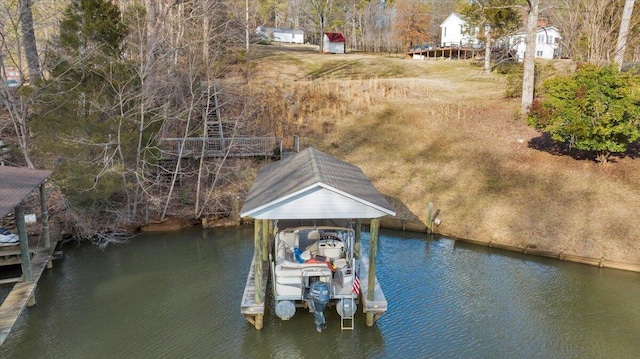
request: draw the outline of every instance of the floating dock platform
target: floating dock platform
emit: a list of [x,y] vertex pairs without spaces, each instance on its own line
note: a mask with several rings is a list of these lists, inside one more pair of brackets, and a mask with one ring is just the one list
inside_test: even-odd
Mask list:
[[388,306],[387,301],[376,275],[375,278],[375,284],[373,300],[368,300],[367,295],[369,288],[368,278],[369,264],[369,260],[367,256],[361,254],[357,270],[358,275],[360,279],[360,289],[361,287],[360,295],[364,314],[365,313],[372,313],[374,322],[383,314],[387,311]]
[[[261,287],[256,289],[256,260],[260,260],[254,253],[246,283],[241,305],[241,314],[253,325],[258,329],[262,328],[265,310],[266,292],[270,266],[268,261],[262,262],[262,274]],[[260,301],[255,300],[257,297],[263,299]],[[258,292],[256,296],[256,291]]]
[[31,260],[31,265],[33,280],[17,282],[0,306],[0,346],[9,334],[13,326],[24,310],[27,306],[31,306],[35,304],[34,293],[37,283],[45,269],[49,266],[57,242],[52,240],[50,248],[38,251]]

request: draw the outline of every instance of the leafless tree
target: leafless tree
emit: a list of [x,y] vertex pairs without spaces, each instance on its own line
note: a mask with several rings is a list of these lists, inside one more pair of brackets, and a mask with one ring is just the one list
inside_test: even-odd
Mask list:
[[620,24],[620,28],[617,41],[616,48],[615,57],[615,61],[621,70],[624,61],[624,57],[626,49],[629,31],[635,0],[625,0],[625,4]]
[[[628,28],[630,35],[638,31],[638,22],[640,18],[630,13],[625,15],[623,7],[623,0],[546,0],[548,7],[553,10],[547,12],[552,22],[559,29],[562,36],[563,55],[578,61],[585,61],[597,64],[603,64],[613,62],[620,46],[615,41],[623,39],[618,35],[622,35],[622,19],[628,16],[630,22]],[[627,36],[625,43],[635,43],[637,36]]]
[[[25,77],[22,68],[22,56],[23,50],[28,52],[27,45],[33,46],[29,51],[35,49],[35,37],[33,37],[33,20],[30,16],[31,24],[30,38],[22,40],[24,34],[19,29],[26,30],[23,23],[25,19],[24,12],[30,13],[30,3],[28,9],[21,8],[16,12],[11,3],[5,3],[2,9],[2,26],[0,30],[0,77],[3,81],[0,87],[0,100],[8,115],[7,121],[0,129],[5,128],[9,123],[13,130],[13,135],[28,168],[35,168],[31,159],[29,141],[30,136],[27,124],[30,113],[30,98],[21,94],[20,88],[24,86]],[[4,81],[7,77],[9,67],[19,74],[18,87],[12,87],[4,86]],[[36,50],[35,59],[31,58],[34,64],[39,64]],[[40,70],[38,65],[36,72],[39,76]]]
[[310,20],[315,24],[317,33],[319,34],[319,51],[321,54],[324,50],[324,43],[323,38],[326,31],[327,24],[329,20],[329,16],[332,6],[332,0],[307,0],[308,9],[307,13]]

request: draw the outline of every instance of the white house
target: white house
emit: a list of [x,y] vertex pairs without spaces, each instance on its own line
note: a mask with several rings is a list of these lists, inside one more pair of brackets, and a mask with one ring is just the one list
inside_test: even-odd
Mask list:
[[[468,31],[467,23],[460,14],[455,13],[451,13],[440,26],[441,28],[441,47],[472,47],[477,48],[482,46],[480,42],[475,38],[474,34],[478,32],[478,28]],[[538,26],[536,38],[536,53],[534,57],[544,59],[552,59],[560,57],[560,43],[561,37],[557,28],[549,26],[546,18],[540,18],[538,22]],[[514,52],[518,61],[523,61],[526,48],[526,32],[519,32],[505,39],[510,49]]]
[[[561,37],[557,28],[550,26],[545,27],[538,27],[536,34],[536,38],[535,57],[543,59],[552,59],[560,57],[560,43]],[[509,37],[509,43],[510,47],[515,54],[518,61],[523,61],[526,50],[526,32],[519,32],[516,34]]]
[[345,53],[345,48],[346,40],[341,33],[325,33],[323,37],[323,52],[328,53]]
[[285,43],[304,44],[304,33],[302,30],[298,30],[286,28],[279,28],[259,26],[255,31],[257,35],[267,38],[272,41]]
[[480,47],[481,45],[474,35],[479,29],[468,29],[467,23],[459,13],[451,13],[441,24],[441,40],[440,45],[443,47]]

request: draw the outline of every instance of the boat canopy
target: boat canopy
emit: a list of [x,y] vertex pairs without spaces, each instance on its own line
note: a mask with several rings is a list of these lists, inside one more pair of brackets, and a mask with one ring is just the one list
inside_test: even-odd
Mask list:
[[395,216],[395,211],[386,199],[373,185],[360,168],[340,160],[313,148],[307,148],[297,154],[261,168],[247,196],[240,213],[241,217],[251,217],[257,219],[311,219],[334,218],[356,218],[360,219],[377,218],[387,215]]

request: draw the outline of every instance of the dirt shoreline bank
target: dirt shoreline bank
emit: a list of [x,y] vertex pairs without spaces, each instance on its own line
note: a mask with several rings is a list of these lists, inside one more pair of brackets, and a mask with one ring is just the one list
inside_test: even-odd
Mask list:
[[[258,47],[263,55],[255,60],[255,86],[270,95],[264,99],[282,118],[282,137],[288,139],[298,135],[301,148],[313,147],[359,167],[396,210],[400,226],[410,230],[413,222],[428,223],[430,202],[441,211],[442,224],[434,230],[449,236],[472,243],[605,267],[640,266],[640,151],[640,141],[605,165],[596,164],[587,154],[570,150],[529,127],[517,114],[520,104],[519,99],[504,97],[508,77],[495,73],[485,74],[471,61],[420,61],[363,54],[328,56],[273,47]],[[572,63],[561,61],[543,65],[545,71],[560,74],[570,71]]]
[[[494,248],[531,255],[556,259],[563,261],[585,264],[602,268],[608,268],[636,272],[640,272],[640,265],[638,264],[617,261],[603,257],[599,258],[593,258],[565,252],[557,252],[539,249],[534,247],[524,247],[516,246],[490,241],[475,240],[463,238],[459,238],[442,233],[434,232],[434,234],[444,236],[454,240]],[[421,222],[416,220],[406,220],[391,218],[383,218],[381,221],[381,227],[389,229],[403,230],[421,233],[428,233],[427,226]]]
[[[521,247],[493,241],[486,241],[460,238],[444,233],[440,233],[434,230],[434,235],[443,236],[458,241],[530,255],[551,258],[563,261],[571,262],[606,268],[622,270],[640,273],[640,265],[632,263],[628,263],[605,258],[606,257],[596,258],[586,257],[575,253],[557,252],[540,249],[533,247]],[[157,223],[151,223],[141,227],[140,232],[153,233],[172,231],[176,231],[197,226],[202,226],[202,229],[220,227],[233,227],[252,224],[251,219],[244,219],[241,221],[228,218],[200,221],[189,218],[168,218],[167,220]],[[389,217],[382,217],[380,223],[381,228],[404,231],[419,233],[428,235],[428,227],[419,220],[404,219]],[[362,225],[368,225],[368,221],[364,220]]]

